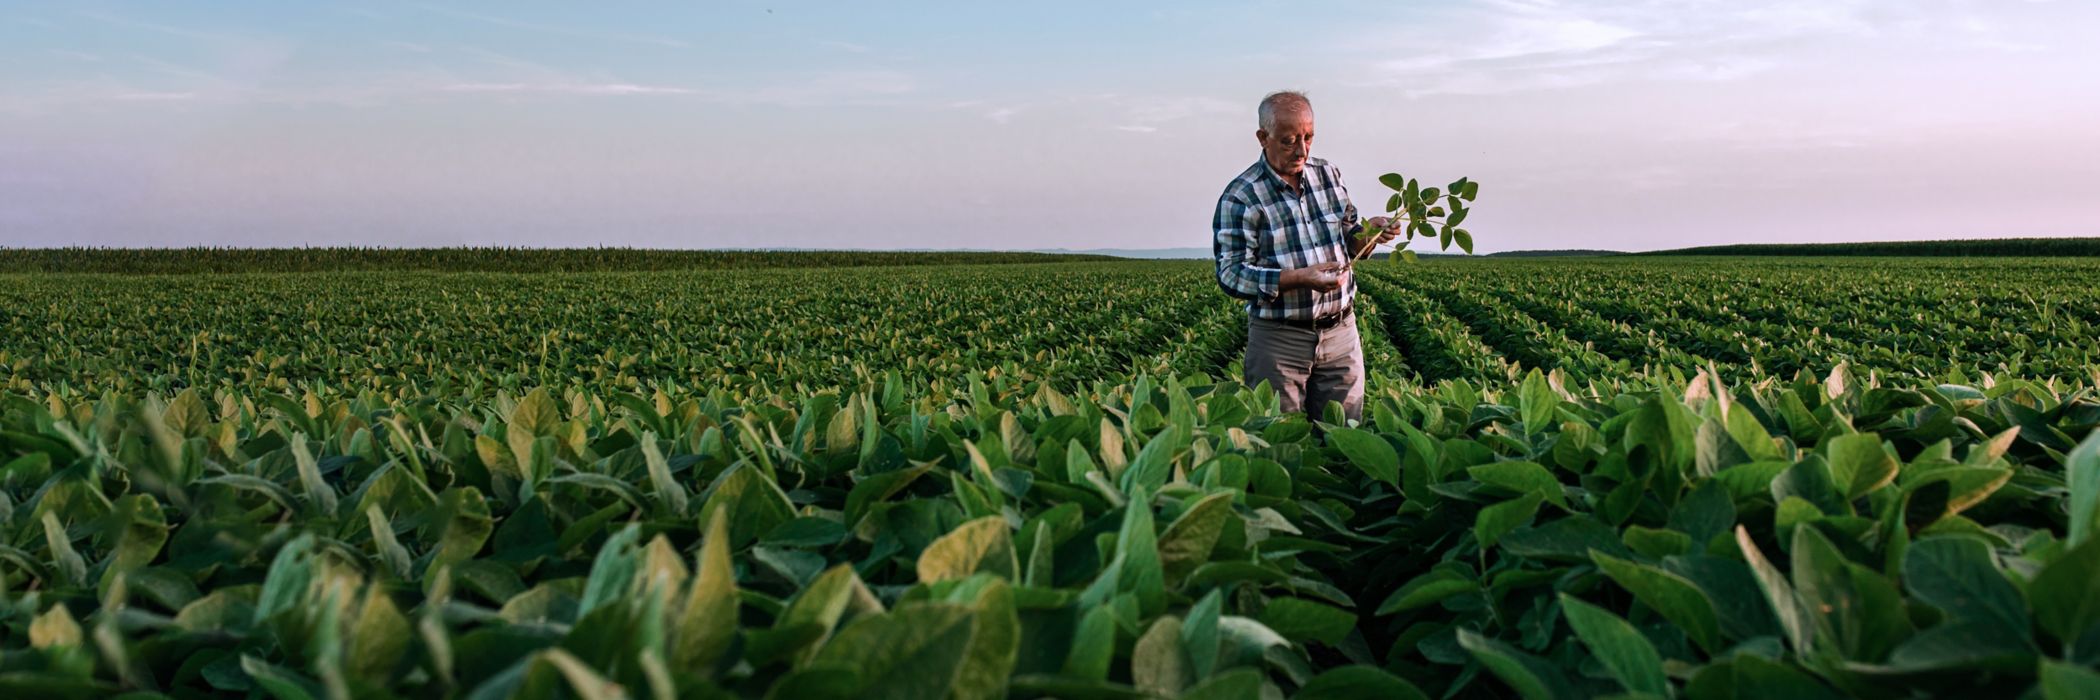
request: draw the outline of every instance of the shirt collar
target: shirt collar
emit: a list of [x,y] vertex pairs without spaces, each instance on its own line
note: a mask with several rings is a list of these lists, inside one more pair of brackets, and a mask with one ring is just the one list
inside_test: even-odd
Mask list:
[[1278,190],[1286,192],[1302,191],[1309,183],[1310,177],[1306,174],[1312,172],[1312,160],[1308,158],[1306,166],[1301,172],[1299,187],[1295,189],[1290,186],[1289,182],[1268,163],[1265,154],[1258,157],[1258,161],[1267,177],[1271,180]]

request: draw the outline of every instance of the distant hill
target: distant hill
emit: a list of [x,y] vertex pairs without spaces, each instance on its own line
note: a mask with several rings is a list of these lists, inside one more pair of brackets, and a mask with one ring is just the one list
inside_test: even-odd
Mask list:
[[1208,247],[1178,247],[1173,248],[1139,249],[1085,249],[1081,250],[1067,249],[1039,249],[1028,252],[1073,255],[1092,255],[1144,259],[1210,259],[1214,252]]
[[1560,250],[1525,250],[1490,253],[1486,257],[1532,258],[1555,257],[1588,257],[1622,255],[1624,251],[1582,249],[1564,249]]
[[93,273],[148,274],[354,271],[359,270],[485,272],[563,272],[693,270],[971,264],[1056,263],[1115,259],[1107,256],[1069,255],[997,251],[754,250],[699,250],[612,248],[514,248],[492,247],[404,248],[314,247],[308,248],[172,248],[144,249],[71,247],[63,248],[0,248],[0,273]]
[[1937,256],[1960,257],[2061,256],[2073,257],[2100,256],[2100,237],[2078,237],[2074,238],[2007,238],[1991,239],[1803,244],[1742,244],[1698,247],[1644,252],[1635,255],[1660,256]]

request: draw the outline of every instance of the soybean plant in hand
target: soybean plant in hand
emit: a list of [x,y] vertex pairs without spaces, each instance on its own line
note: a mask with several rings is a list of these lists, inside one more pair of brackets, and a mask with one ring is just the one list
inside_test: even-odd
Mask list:
[[[1418,237],[1435,237],[1440,241],[1440,249],[1448,250],[1455,242],[1466,254],[1471,254],[1473,247],[1472,235],[1466,230],[1458,227],[1469,214],[1467,204],[1476,199],[1480,183],[1462,177],[1441,190],[1435,187],[1422,188],[1417,181],[1394,172],[1379,177],[1380,182],[1394,191],[1387,203],[1388,218],[1397,221],[1393,225],[1405,227],[1406,239],[1395,244],[1391,260],[1416,262],[1416,253],[1406,248]],[[1371,254],[1376,246],[1366,246],[1356,257],[1360,259]]]

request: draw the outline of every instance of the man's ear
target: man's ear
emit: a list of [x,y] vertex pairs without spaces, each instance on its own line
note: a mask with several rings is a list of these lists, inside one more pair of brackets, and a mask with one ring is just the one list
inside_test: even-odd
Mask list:
[[1261,129],[1258,129],[1255,134],[1257,138],[1258,143],[1265,145],[1268,138],[1266,131]]

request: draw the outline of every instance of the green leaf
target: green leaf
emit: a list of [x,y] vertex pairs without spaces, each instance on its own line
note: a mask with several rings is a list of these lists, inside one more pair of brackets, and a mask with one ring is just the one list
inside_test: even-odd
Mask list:
[[946,697],[955,683],[973,635],[975,613],[969,607],[946,603],[912,603],[885,614],[870,615],[855,619],[820,649],[813,661],[857,669],[863,684],[856,698],[897,700]]
[[1189,507],[1159,536],[1158,550],[1166,585],[1170,588],[1177,588],[1185,578],[1199,566],[1208,561],[1212,551],[1229,523],[1233,522],[1232,505],[1236,494],[1225,492],[1204,497]]
[[2039,670],[2039,687],[2043,700],[2100,700],[2100,673],[2090,668],[2053,660],[2046,659],[2041,662]]
[[1405,262],[1412,263],[1418,262],[1418,257],[1415,251],[1409,250],[1404,250],[1399,253],[1401,257]]
[[1602,608],[1563,593],[1559,596],[1564,616],[1583,644],[1628,691],[1667,697],[1672,696],[1672,689],[1664,675],[1660,654],[1640,632],[1622,618]]
[[518,466],[525,471],[527,480],[532,479],[528,469],[524,469],[535,460],[534,447],[538,437],[554,435],[560,419],[559,407],[543,387],[535,389],[517,403],[506,422],[504,434],[507,443]]
[[1649,528],[1637,525],[1630,525],[1622,532],[1622,540],[1629,549],[1653,559],[1660,559],[1670,556],[1687,554],[1692,550],[1692,538],[1687,534],[1673,530]]
[[794,519],[794,510],[787,497],[774,482],[750,464],[739,464],[718,477],[708,490],[699,514],[700,522],[709,522],[717,510],[727,510],[732,546],[742,547],[780,524]]
[[1156,492],[1171,477],[1173,470],[1173,457],[1185,437],[1181,435],[1178,428],[1169,428],[1152,437],[1140,450],[1137,456],[1123,473],[1119,485],[1124,494],[1132,494],[1142,488],[1146,493]]
[[1564,509],[1569,509],[1563,486],[1545,467],[1533,462],[1523,461],[1507,461],[1469,467],[1468,473],[1474,480],[1518,494],[1537,493],[1546,500]]
[[1707,698],[1727,698],[1795,700],[1842,700],[1848,696],[1837,692],[1791,665],[1767,660],[1753,653],[1740,653],[1702,668],[1687,686],[1685,695],[1696,700]]
[[1477,582],[1454,570],[1440,568],[1414,578],[1388,596],[1374,614],[1382,616],[1419,608],[1436,603],[1452,596],[1480,592],[1480,587]]
[[81,647],[84,643],[83,631],[66,606],[60,603],[32,619],[28,632],[28,638],[32,649],[51,649],[61,647]]
[[1295,642],[1318,640],[1331,646],[1340,644],[1343,637],[1355,628],[1357,619],[1355,614],[1324,604],[1296,598],[1272,598],[1257,619],[1280,635]]
[[1631,557],[1634,553],[1624,547],[1616,530],[1591,516],[1584,514],[1551,519],[1537,527],[1517,529],[1501,538],[1499,545],[1503,550],[1526,558],[1566,562],[1589,562],[1592,550]]
[[2019,592],[1993,564],[1988,545],[1980,540],[1966,537],[1943,536],[1926,538],[1910,544],[1903,563],[1903,583],[1916,599],[1939,608],[1951,618],[1999,625],[2023,639],[2032,630],[2027,607]]
[[1114,648],[1114,621],[1113,614],[1108,605],[1096,605],[1086,609],[1073,639],[1063,670],[1064,674],[1088,680],[1103,680],[1107,677]]
[[1829,445],[1829,466],[1834,482],[1843,492],[1846,500],[1856,499],[1893,481],[1899,468],[1896,459],[1884,450],[1880,437],[1871,433],[1861,433],[1841,436],[1831,439]]
[[1180,618],[1168,615],[1157,619],[1137,641],[1133,648],[1131,662],[1131,682],[1140,690],[1161,697],[1176,697],[1185,689],[1196,682],[1194,670],[1183,648],[1181,637],[1183,626]]
[[1535,367],[1526,375],[1517,392],[1525,437],[1536,435],[1553,422],[1561,399],[1544,375]]
[[1801,526],[1794,529],[1792,584],[1803,606],[1817,615],[1819,635],[1835,643],[1835,650],[1849,660],[1873,662],[1878,661],[1912,631],[1900,598],[1892,585],[1873,571],[1846,560],[1840,550],[1814,526]]
[[1429,696],[1413,683],[1375,666],[1353,665],[1334,668],[1322,673],[1303,686],[1293,698],[1297,700],[1429,700]]
[[1466,184],[1462,197],[1467,201],[1475,201],[1479,190],[1479,183],[1476,181],[1470,181]]
[[1531,491],[1514,499],[1488,506],[1477,514],[1473,530],[1477,541],[1483,549],[1490,548],[1504,535],[1517,528],[1529,524],[1544,500],[1544,495],[1537,491]]
[[1009,680],[1016,663],[1021,637],[1021,628],[1015,605],[1014,589],[1005,580],[981,574],[958,585],[944,600],[971,606],[975,619],[968,655],[958,673],[951,697],[960,700],[988,700],[1007,697]]
[[916,563],[917,575],[922,583],[963,579],[980,572],[993,574],[1011,581],[1018,579],[1019,564],[1011,536],[1011,528],[1002,516],[988,516],[969,521],[936,540],[921,553]]
[[384,685],[407,652],[410,635],[410,623],[378,585],[368,588],[356,619],[352,622],[351,641],[344,655],[345,671],[375,685]]
[[308,700],[327,696],[321,684],[306,678],[295,672],[266,662],[253,656],[242,654],[239,662],[241,670],[265,691],[278,700]]
[[2091,537],[2095,530],[2096,523],[2100,523],[2100,431],[2094,431],[2065,457],[2066,478],[2070,491],[2068,544],[2075,547]]
[[1337,428],[1327,432],[1327,439],[1344,453],[1350,462],[1374,479],[1398,487],[1400,457],[1391,444],[1377,434],[1357,428]]
[[[1473,239],[1467,230],[1454,228],[1450,234],[1450,240],[1454,242],[1467,254],[1472,254],[1474,245]],[[1455,225],[1455,222],[1447,222],[1447,226]]]
[[2026,590],[2034,620],[2068,647],[2074,646],[2100,620],[2100,538],[2089,538],[2084,542],[2063,552],[2037,572]]
[[319,471],[317,461],[307,445],[307,441],[303,435],[295,434],[290,438],[290,448],[294,457],[298,475],[309,502],[319,513],[332,517],[337,511],[337,496],[334,490],[324,479]]
[[1116,553],[1094,582],[1081,595],[1081,604],[1092,606],[1103,605],[1120,592],[1134,594],[1145,616],[1155,615],[1165,607],[1165,580],[1150,503],[1151,493],[1142,488],[1131,494],[1116,536]]
[[1188,654],[1194,676],[1198,680],[1208,678],[1217,667],[1219,646],[1218,628],[1222,603],[1222,589],[1213,589],[1192,606],[1180,633],[1183,647]]
[[1403,192],[1408,188],[1407,183],[1407,179],[1396,173],[1387,173],[1379,177],[1379,181],[1384,185],[1398,193]]
[[569,652],[559,648],[550,648],[537,653],[527,667],[525,678],[518,693],[520,697],[537,698],[563,697],[554,691],[556,678],[572,693],[583,700],[617,700],[625,698],[626,694],[620,685],[606,678]]
[[405,547],[400,544],[391,524],[379,505],[375,504],[365,511],[376,554],[392,575],[404,580],[411,580],[413,576],[413,564],[409,553]]
[[163,421],[166,428],[183,438],[206,437],[212,424],[209,410],[195,387],[183,389],[168,405],[163,414]]
[[738,627],[737,598],[726,511],[718,511],[708,521],[700,552],[696,557],[694,575],[684,596],[684,604],[675,628],[671,660],[680,669],[699,671],[713,668],[732,643]]
[[449,565],[472,558],[481,550],[494,530],[493,520],[487,503],[479,491],[470,486],[447,489],[439,498],[439,517],[432,520],[422,538],[424,542],[437,541],[437,548],[429,556],[425,569],[425,576]]
[[640,444],[650,481],[657,498],[662,499],[668,510],[668,514],[673,517],[686,517],[688,508],[688,495],[684,487],[677,482],[671,473],[668,462],[659,447],[657,437],[654,432],[645,431],[640,439]]
[[[932,469],[933,464],[921,464],[909,468],[886,472],[866,477],[857,482],[848,494],[845,506],[843,523],[849,531],[856,527],[874,504],[884,501],[900,492],[918,478]],[[1084,451],[1074,451],[1082,455]]]
[[1472,630],[1461,628],[1456,632],[1459,645],[1470,653],[1496,676],[1527,700],[1551,700],[1576,697],[1563,675],[1548,662],[1517,650],[1499,641],[1484,637]]
[[1258,700],[1261,696],[1261,691],[1264,679],[1263,674],[1255,669],[1241,668],[1226,672],[1200,683],[1181,696],[1182,700]]
[[110,516],[118,525],[117,536],[103,565],[103,572],[99,586],[106,592],[118,577],[144,567],[156,557],[168,540],[168,524],[158,501],[145,494],[132,494],[119,498],[114,502]]
[[798,669],[782,677],[769,688],[766,695],[767,700],[852,700],[861,684],[861,679],[854,669],[845,666],[811,664]]
[[630,524],[609,537],[601,546],[594,558],[579,605],[577,614],[579,619],[601,606],[614,603],[630,595],[639,569],[639,559],[636,550],[641,528],[636,524]]
[[1815,621],[1810,611],[1803,607],[1787,578],[1770,563],[1751,539],[1747,529],[1737,525],[1736,536],[1738,545],[1781,625],[1796,654],[1807,655],[1813,652],[1815,636]]
[[1685,631],[1692,641],[1711,654],[1720,651],[1722,643],[1718,617],[1712,602],[1702,590],[1685,578],[1655,567],[1594,552],[1591,559],[1612,579],[1642,602]]

